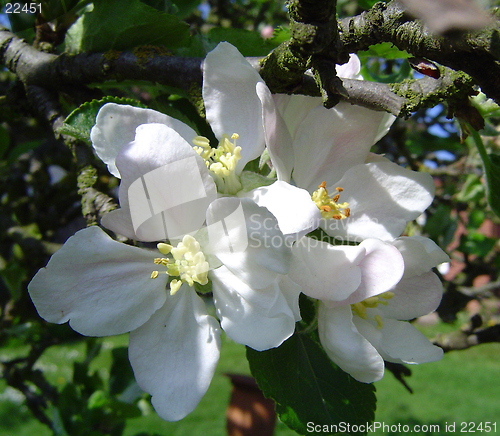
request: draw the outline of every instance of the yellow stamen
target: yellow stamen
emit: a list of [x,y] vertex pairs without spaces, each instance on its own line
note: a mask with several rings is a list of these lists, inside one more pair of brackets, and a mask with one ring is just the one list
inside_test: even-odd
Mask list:
[[[154,264],[166,266],[167,271],[162,272],[172,277],[176,277],[170,283],[170,292],[172,296],[177,292],[183,283],[187,283],[190,287],[197,283],[205,286],[208,282],[208,274],[209,266],[202,251],[199,244],[194,237],[186,234],[183,239],[176,247],[163,243],[157,245],[159,251],[163,254],[172,256],[169,258],[154,258]],[[157,278],[160,273],[159,271],[154,271],[151,275],[152,279]]]
[[381,316],[377,314],[372,318],[368,316],[367,309],[372,309],[377,308],[379,304],[388,305],[389,300],[393,298],[395,294],[391,290],[383,293],[376,296],[369,297],[364,300],[363,301],[351,304],[351,308],[352,312],[358,316],[363,319],[370,319],[374,320],[377,324],[376,328],[380,330],[383,326],[383,321]]
[[206,165],[215,181],[219,193],[233,195],[240,191],[242,187],[239,177],[235,172],[238,161],[241,159],[241,147],[236,145],[236,141],[239,137],[238,133],[233,133],[230,138],[227,134],[223,134],[217,148],[211,148],[208,138],[200,136],[195,137],[193,141],[194,149],[205,161]]
[[341,220],[349,217],[350,215],[349,202],[338,203],[343,188],[339,187],[335,188],[338,193],[331,198],[329,196],[325,181],[323,181],[313,193],[311,197],[321,212],[321,216],[326,219],[332,219]]

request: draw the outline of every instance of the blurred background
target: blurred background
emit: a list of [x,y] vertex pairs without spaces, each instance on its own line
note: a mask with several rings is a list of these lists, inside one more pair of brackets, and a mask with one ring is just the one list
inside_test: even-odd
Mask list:
[[[78,170],[73,154],[44,121],[34,117],[21,85],[5,67],[0,67],[0,373],[0,434],[4,436],[95,435],[153,436],[158,435],[226,435],[226,415],[233,389],[228,373],[250,375],[244,348],[224,336],[220,362],[210,389],[192,415],[177,423],[165,423],[154,413],[147,396],[136,386],[127,358],[127,335],[109,338],[84,338],[65,325],[50,325],[39,318],[25,289],[31,278],[68,237],[87,225]],[[407,235],[427,235],[451,256],[451,263],[439,266],[444,288],[444,298],[436,313],[413,321],[417,328],[447,351],[442,361],[404,368],[392,368],[376,386],[378,398],[376,420],[388,424],[440,424],[444,435],[446,424],[468,422],[498,421],[498,394],[500,386],[500,298],[500,243],[500,220],[487,205],[482,162],[472,138],[464,135],[464,126],[447,118],[448,108],[440,104],[432,108],[419,111],[407,120],[398,119],[390,131],[372,150],[408,168],[432,174],[436,185],[436,197],[431,207],[405,230]],[[220,41],[229,40],[246,56],[262,56],[289,37],[287,12],[284,2],[257,0],[189,0],[174,2],[163,0],[143,0],[153,10],[174,14],[189,24],[190,35],[203,35],[183,50],[186,56],[202,56]],[[0,24],[43,49],[58,53],[67,50],[66,31],[92,2],[53,0],[43,2],[45,15],[7,13],[3,1]],[[93,88],[100,96],[109,95],[137,99],[149,107],[177,117],[196,127],[205,125],[185,94],[169,87],[138,82],[96,84]],[[421,76],[408,63],[409,55],[388,44],[379,44],[360,54],[365,80],[392,83]],[[480,139],[489,152],[500,153],[500,110],[480,93],[472,103],[487,120]],[[96,159],[93,188],[114,198],[117,182]],[[368,0],[338,0],[339,17],[355,15],[376,2]],[[61,106],[69,113],[80,103],[70,95],[61,97]],[[277,421],[274,435],[296,434]],[[484,343],[470,347],[471,336]],[[492,1],[479,3],[485,8],[497,5]]]

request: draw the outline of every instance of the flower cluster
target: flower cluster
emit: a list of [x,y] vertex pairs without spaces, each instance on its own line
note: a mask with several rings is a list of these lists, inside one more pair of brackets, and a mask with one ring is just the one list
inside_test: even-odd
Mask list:
[[[300,320],[299,297],[302,293],[317,301],[317,321],[320,341],[329,357],[357,380],[368,383],[381,379],[385,361],[412,363],[435,361],[443,354],[406,321],[435,310],[441,299],[441,283],[431,269],[449,258],[429,238],[401,236],[407,223],[420,215],[433,200],[433,182],[429,175],[408,170],[370,152],[370,147],[389,130],[393,116],[342,103],[327,111],[316,97],[272,95],[260,76],[233,46],[223,42],[207,55],[203,68],[203,98],[207,119],[217,141],[199,135],[184,122],[152,110],[109,103],[101,107],[90,135],[95,152],[114,176],[120,178],[119,197],[120,208],[106,214],[100,225],[135,242],[156,243],[156,248],[141,248],[115,241],[97,225],[75,233],[34,277],[28,290],[40,316],[51,323],[69,322],[73,329],[88,336],[105,336],[130,332],[129,358],[138,384],[151,395],[154,407],[165,420],[179,420],[194,409],[210,384],[219,357],[221,328],[232,340],[260,351],[279,346],[294,333],[296,322]],[[245,165],[263,154],[266,148],[278,180],[245,171]],[[347,65],[338,69],[339,76],[357,78],[360,63],[354,56]],[[214,302],[215,316],[210,315],[206,302]]]

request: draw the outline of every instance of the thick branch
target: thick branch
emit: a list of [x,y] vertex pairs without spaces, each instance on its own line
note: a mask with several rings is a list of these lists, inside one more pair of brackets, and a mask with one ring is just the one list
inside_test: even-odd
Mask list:
[[458,71],[462,71],[471,76],[489,97],[500,103],[500,23],[495,14],[493,24],[480,31],[465,33],[459,38],[446,37],[433,34],[420,22],[411,19],[398,1],[392,1],[387,4],[377,3],[372,9],[357,16],[344,19],[339,22],[340,30],[340,38],[346,49],[351,52],[367,49],[370,45],[382,42],[391,42],[401,50],[405,50],[415,56],[430,59]]
[[446,352],[456,350],[460,350],[469,348],[473,346],[485,343],[500,342],[500,325],[498,324],[485,328],[481,328],[483,324],[483,320],[479,315],[475,315],[463,326],[459,330],[444,334],[438,335],[432,342],[436,345],[442,348]]
[[[189,91],[202,85],[202,59],[159,55],[152,49],[130,52],[114,52],[87,54],[72,56],[64,55],[58,56],[39,52],[20,40],[11,33],[5,30],[0,32],[0,57],[29,89],[37,90],[33,95],[32,101],[45,118],[55,127],[61,124],[62,120],[50,103],[57,100],[49,97],[51,87],[54,92],[66,87],[71,91],[74,87],[92,83],[100,83],[110,80],[145,80],[159,83]],[[376,110],[389,112],[397,116],[405,116],[421,107],[429,107],[439,100],[452,95],[456,92],[454,79],[451,71],[444,69],[440,79],[427,78],[407,82],[396,89],[386,84],[345,79],[343,81],[345,92],[341,98],[346,101]],[[286,89],[287,92],[317,96],[322,95],[313,77],[304,74],[300,71],[300,84],[294,89]],[[258,70],[260,69],[259,58],[248,58],[249,62]],[[471,83],[462,84],[462,96],[470,91]],[[278,89],[269,84],[271,92],[283,92],[281,81]],[[33,69],[27,68],[30,64],[35,65]]]

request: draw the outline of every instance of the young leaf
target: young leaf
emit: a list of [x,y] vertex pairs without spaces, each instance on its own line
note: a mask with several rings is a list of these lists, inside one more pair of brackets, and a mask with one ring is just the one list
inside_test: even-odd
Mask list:
[[65,41],[67,50],[71,53],[78,53],[84,51],[102,52],[110,50],[125,50],[144,45],[160,45],[172,50],[189,44],[189,26],[174,15],[163,13],[137,0],[129,0],[126,5],[120,0],[95,1],[93,10],[84,13],[68,31]]
[[322,426],[320,434],[333,434],[327,431],[323,432],[324,428],[341,430],[343,424],[349,424],[350,428],[356,425],[358,430],[363,428],[374,419],[376,403],[375,389],[372,385],[358,382],[335,365],[328,357],[313,335],[300,332],[295,334],[279,347],[261,352],[247,348],[247,356],[252,374],[265,395],[274,399],[276,403],[276,411],[282,421],[296,432],[303,435],[314,434],[310,423]]
[[487,195],[487,200],[490,207],[497,216],[500,216],[500,155],[492,153],[488,154],[485,148],[479,133],[471,127],[469,130],[483,162],[486,183]]
[[243,29],[217,27],[210,30],[207,36],[215,45],[221,41],[225,41],[229,42],[237,48],[243,56],[265,56],[279,44],[279,40],[272,38],[265,41],[258,33]]
[[138,107],[146,107],[139,102],[133,99],[112,97],[106,97],[100,100],[94,100],[90,102],[86,102],[69,114],[59,132],[59,133],[71,136],[90,144],[90,129],[94,126],[97,113],[104,104],[111,102],[121,104],[125,104]]

